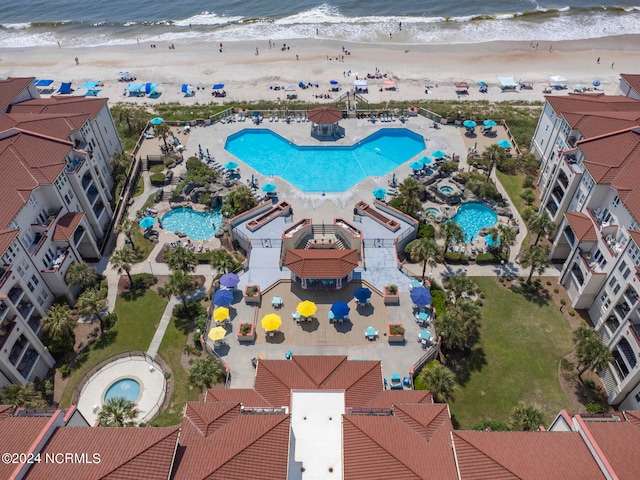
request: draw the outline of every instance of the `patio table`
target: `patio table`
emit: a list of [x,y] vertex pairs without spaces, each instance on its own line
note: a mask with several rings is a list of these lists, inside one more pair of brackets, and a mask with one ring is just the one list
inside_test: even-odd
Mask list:
[[428,313],[426,312],[421,311],[417,314],[417,318],[420,323],[426,323],[429,319],[430,317]]
[[276,308],[278,308],[282,306],[283,305],[283,301],[281,297],[279,296],[274,296],[272,299],[272,306]]
[[410,289],[422,287],[423,286],[421,282],[415,279],[411,281],[410,285]]
[[370,340],[375,339],[378,333],[372,326],[368,326],[365,331],[365,336]]

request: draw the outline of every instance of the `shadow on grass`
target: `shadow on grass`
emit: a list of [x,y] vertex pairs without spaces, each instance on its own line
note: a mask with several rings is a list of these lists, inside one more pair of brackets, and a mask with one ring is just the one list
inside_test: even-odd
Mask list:
[[547,290],[542,288],[539,279],[531,283],[520,283],[512,284],[510,288],[511,291],[522,296],[528,301],[540,306],[544,306],[548,304],[551,299]]
[[103,333],[93,344],[93,349],[103,349],[109,346],[115,342],[117,338],[118,332],[113,330]]
[[197,319],[202,312],[203,306],[202,308],[198,302],[187,303],[186,307],[182,304],[175,305],[172,315],[176,328],[184,334],[189,334],[192,330],[194,320]]

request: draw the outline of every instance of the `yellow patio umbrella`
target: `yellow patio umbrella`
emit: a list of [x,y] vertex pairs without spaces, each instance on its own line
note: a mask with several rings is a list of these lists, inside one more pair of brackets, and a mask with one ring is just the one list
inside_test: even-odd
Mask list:
[[261,323],[262,327],[267,331],[273,331],[278,330],[282,323],[281,317],[275,313],[271,313],[266,315],[262,318]]
[[229,309],[225,307],[219,307],[213,311],[213,316],[216,321],[223,321],[229,318],[230,314]]
[[297,310],[300,315],[305,317],[309,317],[315,314],[317,307],[315,303],[307,300],[299,303],[297,307]]
[[221,340],[225,337],[227,332],[226,331],[224,327],[219,326],[210,329],[208,336],[212,341],[216,342]]

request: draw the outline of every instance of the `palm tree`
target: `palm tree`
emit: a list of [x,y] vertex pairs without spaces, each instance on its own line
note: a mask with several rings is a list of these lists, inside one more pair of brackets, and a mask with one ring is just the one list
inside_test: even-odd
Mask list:
[[435,322],[437,331],[441,338],[441,342],[444,348],[448,350],[459,350],[464,347],[466,338],[465,328],[460,319],[453,312],[448,312],[444,314],[437,316]]
[[181,246],[175,248],[166,252],[164,258],[167,264],[172,271],[190,272],[194,272],[198,261],[193,251]]
[[114,152],[110,160],[110,162],[112,169],[112,175],[116,183],[119,183],[122,178],[126,175],[127,170],[131,164],[131,157],[123,152]]
[[531,267],[531,270],[526,283],[530,283],[532,276],[535,270],[540,276],[550,264],[547,250],[535,245],[532,245],[526,250],[524,252],[521,259],[521,264],[523,268]]
[[126,236],[130,243],[132,249],[135,249],[133,238],[139,226],[136,222],[128,218],[124,218],[120,224],[116,226],[116,233],[122,233]]
[[435,401],[441,403],[450,403],[453,399],[453,393],[458,387],[454,374],[446,367],[440,363],[435,363],[428,367],[424,368],[420,374],[421,378],[428,386],[428,388]]
[[465,275],[454,275],[447,278],[446,283],[446,287],[448,291],[449,295],[455,305],[456,301],[461,298],[463,294],[469,295],[469,294],[473,293],[474,287],[474,283],[470,278]]
[[194,282],[192,277],[187,273],[180,271],[174,271],[169,277],[164,287],[163,292],[172,294],[181,297],[183,305],[186,311],[187,305],[186,296],[194,290]]
[[574,333],[574,342],[576,349],[576,357],[578,361],[578,365],[583,367],[578,369],[578,376],[582,382],[582,376],[587,369],[591,369],[597,372],[607,367],[613,358],[610,350],[603,342],[601,336],[594,330],[582,324]]
[[119,122],[126,122],[130,135],[133,130],[132,120],[135,122],[138,113],[135,107],[130,104],[124,103],[120,103],[111,108],[113,115]]
[[411,258],[415,261],[423,263],[422,278],[424,281],[427,264],[433,269],[436,265],[436,258],[439,254],[439,248],[434,239],[428,238],[421,238],[412,245],[409,253]]
[[512,409],[509,419],[510,426],[512,430],[525,431],[530,431],[535,430],[544,423],[544,414],[538,409],[533,406],[522,403]]
[[256,206],[257,202],[251,190],[246,185],[242,185],[229,193],[222,208],[222,213],[226,216],[235,216]]
[[50,308],[47,315],[42,321],[42,327],[51,343],[50,344],[51,351],[55,353],[64,353],[72,350],[75,343],[75,332],[76,320],[73,313],[67,305],[54,304]]
[[136,404],[122,397],[113,397],[108,399],[104,405],[100,410],[98,414],[98,421],[102,427],[132,427],[136,426],[135,418],[139,413]]
[[170,136],[171,132],[170,128],[166,123],[162,123],[160,124],[155,126],[154,129],[154,134],[156,138],[160,138],[163,140],[165,148],[166,150],[168,147],[167,142],[167,138]]
[[555,222],[553,222],[546,211],[532,218],[529,223],[529,229],[537,235],[534,245],[537,245],[542,235],[548,235],[555,230],[556,226]]
[[421,208],[420,195],[424,189],[423,185],[413,178],[409,177],[399,184],[398,190],[399,189],[400,198],[402,199],[401,210],[405,213],[415,218],[417,218]]
[[106,304],[106,298],[96,289],[88,289],[81,294],[78,298],[75,306],[77,310],[81,315],[90,316],[95,314],[100,324],[101,333],[103,330],[103,318],[100,313]]
[[112,254],[111,259],[112,266],[116,269],[117,273],[121,275],[124,271],[128,277],[130,285],[130,289],[134,288],[133,280],[130,273],[132,265],[135,263],[135,256],[134,252],[130,249],[126,247],[122,247],[121,249],[117,250]]
[[446,253],[449,245],[453,239],[460,241],[464,240],[464,232],[461,226],[456,222],[452,221],[448,221],[442,224],[441,223],[440,232],[441,236],[445,239],[445,246],[443,250],[443,264],[446,260]]
[[84,262],[74,263],[67,269],[65,277],[66,281],[69,285],[78,286],[83,290],[95,286],[98,280],[98,275],[95,268]]
[[206,388],[210,388],[214,383],[221,381],[224,377],[224,370],[220,361],[206,357],[197,360],[191,368],[188,374],[188,379],[190,384],[203,390]]
[[4,388],[0,394],[0,399],[3,405],[11,405],[24,408],[45,408],[48,406],[46,401],[42,397],[41,393],[35,390],[32,383],[20,384],[10,385]]
[[213,251],[210,263],[213,268],[219,273],[229,273],[233,269],[235,265],[235,261],[232,255],[222,248],[217,250]]
[[489,228],[488,234],[491,235],[492,239],[498,243],[497,247],[498,251],[498,257],[502,254],[504,246],[514,246],[516,239],[516,231],[512,228],[508,226],[500,224],[496,227]]
[[506,156],[503,148],[496,144],[491,144],[485,151],[483,155],[484,160],[488,163],[487,179],[487,183],[490,179],[490,176],[492,172],[493,168],[506,158]]

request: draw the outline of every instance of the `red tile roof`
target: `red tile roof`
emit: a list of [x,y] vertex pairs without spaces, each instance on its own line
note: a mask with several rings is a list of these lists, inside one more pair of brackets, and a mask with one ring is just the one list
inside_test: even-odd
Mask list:
[[564,214],[579,242],[585,241],[592,242],[596,242],[598,238],[591,218],[584,213],[580,212],[565,212]]
[[578,129],[582,134],[584,138],[589,138],[621,130],[640,125],[640,111],[632,111],[630,112],[609,112],[587,113],[564,113],[564,118],[572,129]]
[[19,232],[19,229],[4,229],[0,231],[0,256],[2,256],[6,250],[16,238]]
[[624,411],[624,415],[627,419],[629,422],[638,427],[640,427],[640,411]]
[[0,80],[0,112],[2,112],[14,101],[18,98],[20,94],[32,84],[34,79],[32,76],[27,78],[9,78],[4,80]]
[[40,98],[28,100],[11,106],[9,110],[10,113],[32,113],[62,115],[67,114],[73,115],[78,114],[88,114],[93,120],[108,102],[108,98],[98,98],[52,96],[51,98]]
[[401,403],[416,403],[433,404],[433,399],[429,391],[421,390],[382,390],[379,395],[368,402],[364,407],[371,408],[391,408],[394,404]]
[[57,429],[53,436],[42,450],[42,455],[69,452],[81,454],[86,453],[91,460],[94,453],[100,454],[100,463],[64,462],[60,463],[42,462],[33,466],[25,478],[29,480],[48,480],[65,478],[89,480],[105,479],[122,480],[129,479],[142,480],[146,479],[153,480],[169,478],[179,435],[179,428],[101,428],[64,427]]
[[240,413],[240,404],[231,402],[191,402],[186,405],[185,417],[191,421],[200,434],[205,437],[225,424],[237,417]]
[[0,139],[0,171],[2,171],[2,178],[0,182],[0,228],[6,228],[30,197],[31,192],[41,184],[52,184],[66,167],[65,158],[73,146],[70,142],[45,137],[32,133],[18,130],[16,134]]
[[241,414],[204,437],[187,415],[182,421],[180,443],[187,446],[180,448],[175,463],[173,480],[198,480],[202,479],[213,480],[244,480],[250,478],[281,480],[287,477],[290,420],[290,416],[285,414],[273,414],[263,415]]
[[631,237],[638,247],[640,248],[640,231],[638,230],[629,230],[629,233]]
[[640,111],[640,102],[621,95],[617,96],[607,96],[604,94],[594,94],[590,95],[580,94],[571,94],[564,96],[545,96],[545,99],[559,116],[569,112],[575,113],[578,112],[586,113],[603,112],[626,111]]
[[344,277],[358,266],[358,252],[354,249],[291,249],[286,251],[284,264],[300,278],[333,279]]
[[379,395],[382,388],[382,375],[380,361],[360,361],[348,360],[346,356],[298,356],[294,355],[291,360],[261,360],[258,364],[255,381],[255,388],[272,406],[290,406],[290,390],[344,390],[346,407],[364,407],[370,401]]
[[620,74],[620,77],[626,81],[633,90],[639,95],[640,95],[640,74]]
[[457,463],[461,480],[484,480],[501,478],[510,479],[535,480],[549,478],[561,478],[565,480],[577,480],[605,478],[579,433],[575,432],[495,432],[473,431],[453,431],[453,438]]
[[[48,417],[33,417],[29,418],[19,417],[5,417],[0,422],[0,451],[3,453],[7,452],[12,453],[29,453],[36,440],[44,434],[52,419]],[[18,465],[10,464],[6,464],[0,461],[0,478],[5,479],[12,478],[12,475]]]
[[271,407],[272,405],[254,389],[235,389],[212,389],[208,390],[205,400],[207,402],[232,402],[239,403],[246,407]]
[[2,420],[9,417],[12,413],[14,409],[14,406],[10,405],[0,405],[0,420]]
[[38,114],[26,113],[15,113],[11,114],[7,114],[0,116],[0,131],[8,130],[14,127],[52,137],[67,140],[72,132],[79,130],[85,124],[88,119],[88,115],[84,113],[72,115]]
[[84,212],[70,212],[62,216],[58,221],[55,227],[52,237],[54,241],[65,241],[71,239],[77,227],[84,216]]
[[316,124],[326,124],[324,125],[334,124],[341,120],[342,120],[342,111],[334,107],[328,106],[320,106],[313,109],[308,112],[308,117],[310,121]]
[[640,464],[636,461],[635,456],[637,452],[637,447],[640,442],[640,427],[634,422],[585,422],[584,427],[591,435],[601,450],[616,474],[618,479],[623,480],[635,480],[640,478]]

